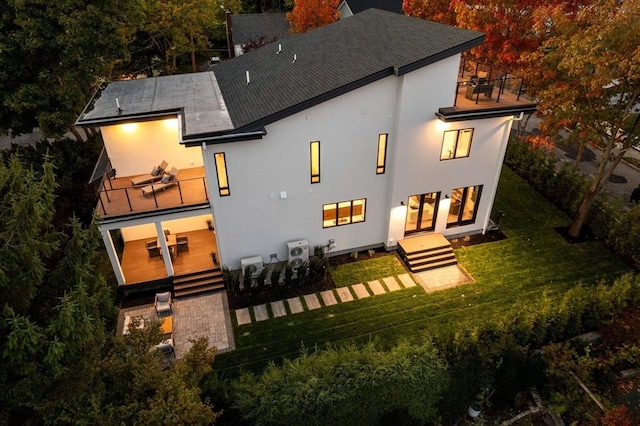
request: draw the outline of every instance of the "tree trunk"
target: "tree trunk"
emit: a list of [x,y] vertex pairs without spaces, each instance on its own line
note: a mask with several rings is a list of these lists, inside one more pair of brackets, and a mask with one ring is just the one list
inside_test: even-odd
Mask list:
[[90,129],[86,128],[83,128],[83,130],[87,138],[87,141],[91,136]]
[[78,142],[85,142],[85,141],[80,134],[75,126],[76,125],[70,125],[69,129],[74,136]]
[[192,68],[192,72],[194,73],[198,72],[197,67],[195,52],[195,47],[194,43],[193,34],[190,34],[190,44],[191,56]]
[[574,165],[575,168],[577,169],[584,154],[585,147],[585,143],[579,143]]
[[582,230],[594,201],[601,191],[611,175],[626,153],[627,149],[623,149],[615,155],[611,157],[611,153],[613,142],[605,147],[599,166],[591,181],[589,188],[571,225],[568,234],[572,237],[577,238]]

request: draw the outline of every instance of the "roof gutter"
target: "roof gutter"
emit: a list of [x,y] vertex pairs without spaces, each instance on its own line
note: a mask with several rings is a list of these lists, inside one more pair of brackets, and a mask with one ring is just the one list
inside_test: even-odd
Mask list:
[[203,143],[208,145],[213,144],[241,141],[260,139],[267,134],[266,129],[260,129],[262,130],[237,133],[233,133],[216,136],[206,136],[194,138],[184,139],[181,143],[188,147],[197,146],[201,146]]

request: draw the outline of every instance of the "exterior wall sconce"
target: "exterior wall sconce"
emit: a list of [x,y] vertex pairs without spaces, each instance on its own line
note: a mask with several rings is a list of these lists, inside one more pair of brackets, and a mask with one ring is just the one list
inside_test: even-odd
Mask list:
[[400,204],[402,206],[406,205],[405,204],[404,201],[401,201]]
[[449,199],[449,195],[447,194],[445,194],[445,199]]

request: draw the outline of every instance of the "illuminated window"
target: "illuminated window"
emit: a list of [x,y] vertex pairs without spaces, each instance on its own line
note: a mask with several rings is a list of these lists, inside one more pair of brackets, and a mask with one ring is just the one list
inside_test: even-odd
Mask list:
[[310,163],[311,183],[320,183],[320,141],[314,141],[310,143]]
[[440,159],[443,160],[468,157],[469,156],[472,137],[473,133],[473,129],[462,129],[456,130],[446,131],[445,130]]
[[475,186],[453,189],[451,195],[451,201],[447,223],[447,228],[475,223],[476,218],[483,186],[479,185]]
[[229,186],[227,172],[226,162],[224,153],[215,153],[214,155],[217,174],[218,181],[219,191],[220,196],[226,196],[230,195],[230,191]]
[[387,142],[388,134],[380,134],[378,141],[377,161],[377,165],[376,174],[384,174],[386,167],[386,158]]
[[323,205],[323,228],[339,226],[355,223],[364,222],[365,216],[366,199],[358,199],[356,200],[327,204]]

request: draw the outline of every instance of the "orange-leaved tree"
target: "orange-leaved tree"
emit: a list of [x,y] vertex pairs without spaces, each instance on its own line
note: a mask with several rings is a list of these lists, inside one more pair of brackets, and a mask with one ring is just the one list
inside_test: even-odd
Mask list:
[[291,12],[287,13],[286,18],[290,24],[290,32],[295,33],[303,33],[323,26],[337,20],[338,16],[337,7],[340,0],[295,0],[293,8]]
[[631,147],[640,145],[640,115],[637,110],[640,100],[640,1],[601,0],[579,11],[574,19],[559,9],[547,19],[553,23],[555,33],[541,47],[540,53],[545,73],[544,85],[539,92],[540,101],[539,112],[543,121],[543,129],[554,135],[560,128],[568,128],[572,133],[574,140],[583,145],[593,144],[602,150],[602,156],[568,233],[574,237],[579,236],[594,201],[617,166]]
[[451,0],[403,0],[403,10],[406,15],[450,25],[455,25],[456,23],[455,14]]

